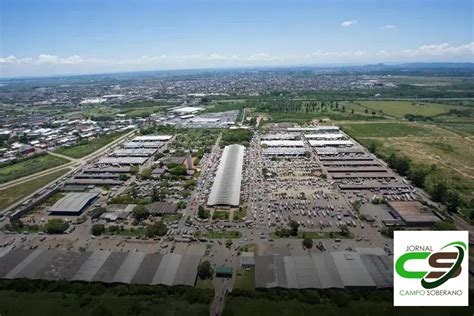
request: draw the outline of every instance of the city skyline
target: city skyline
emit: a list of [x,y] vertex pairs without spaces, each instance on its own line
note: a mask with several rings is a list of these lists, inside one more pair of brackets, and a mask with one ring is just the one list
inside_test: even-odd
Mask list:
[[208,1],[136,1],[132,3],[125,1],[77,1],[67,2],[55,0],[41,1],[24,0],[16,1],[2,0],[2,27],[0,45],[0,76],[5,77],[157,70],[273,66],[309,66],[313,65],[423,62],[474,62],[474,42],[472,36],[472,2],[463,0],[449,1],[320,1],[313,3],[306,1],[289,2],[285,1],[226,1],[222,2]]

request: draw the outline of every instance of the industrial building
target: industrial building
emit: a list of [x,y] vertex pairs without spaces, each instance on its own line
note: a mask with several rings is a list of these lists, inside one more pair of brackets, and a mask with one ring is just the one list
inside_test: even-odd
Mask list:
[[264,135],[260,138],[263,140],[292,140],[299,139],[299,134],[297,133],[280,133],[278,134],[270,134]]
[[207,203],[210,206],[216,206],[220,205],[225,206],[238,206],[240,203],[240,196],[242,172],[244,153],[244,146],[234,144],[225,147],[222,155],[211,191]]
[[430,226],[442,221],[431,210],[417,201],[389,201],[388,205],[394,213],[395,217],[400,217],[407,226]]
[[149,148],[130,148],[126,149],[118,149],[113,151],[110,155],[110,156],[123,157],[129,156],[130,157],[149,157],[155,153],[157,149]]
[[150,285],[161,284],[170,286],[177,285],[195,286],[197,271],[200,260],[199,256],[173,254],[147,254],[140,252],[85,251],[79,252],[59,250],[21,249],[12,249],[0,259],[0,279],[15,279],[20,278],[54,280],[134,284],[146,284]]
[[96,164],[103,165],[140,165],[144,163],[147,159],[146,157],[105,157],[100,159]]
[[347,140],[308,140],[309,144],[313,147],[349,147],[354,145],[353,141]]
[[283,256],[279,254],[274,254],[255,257],[255,280],[256,288],[295,288],[299,289],[308,288],[324,289],[333,288],[349,288],[356,287],[385,288],[393,286],[393,259],[385,254],[384,250],[380,248],[356,248],[357,251],[313,252],[305,256]]
[[304,145],[303,141],[299,140],[263,140],[262,142],[261,140],[261,145],[271,147],[304,147]]
[[160,141],[131,141],[124,143],[123,146],[126,149],[145,148],[157,148],[155,149],[162,147],[164,143]]
[[307,139],[330,140],[344,139],[348,138],[344,135],[339,133],[321,133],[319,134],[304,134],[304,137]]
[[81,193],[73,192],[68,194],[56,202],[49,210],[49,215],[66,215],[77,216],[81,214],[88,206],[92,204],[95,199],[97,198],[98,194],[97,192]]
[[137,136],[132,139],[131,142],[162,142],[170,140],[173,137],[170,135],[144,135],[140,136]]
[[270,148],[265,148],[262,150],[262,154],[266,156],[301,156],[305,154],[306,153],[306,149],[301,147],[291,148],[293,147],[268,147]]

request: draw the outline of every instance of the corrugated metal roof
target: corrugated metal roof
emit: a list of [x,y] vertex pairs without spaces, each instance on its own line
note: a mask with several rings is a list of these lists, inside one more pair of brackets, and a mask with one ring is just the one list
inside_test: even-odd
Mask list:
[[98,192],[92,192],[82,193],[72,192],[74,193],[69,193],[54,204],[49,210],[51,212],[79,212],[93,199],[98,196]]
[[220,162],[207,204],[211,206],[216,205],[225,205],[238,206],[240,202],[240,194],[244,151],[244,147],[240,145],[230,145],[225,147]]
[[61,279],[75,281],[114,283],[161,284],[170,285],[183,285],[194,286],[201,256],[170,254],[165,255],[157,254],[147,254],[139,252],[112,252],[108,251],[78,252],[59,250],[38,250],[15,249],[9,251],[0,260],[0,277],[9,279],[18,278],[57,280]]

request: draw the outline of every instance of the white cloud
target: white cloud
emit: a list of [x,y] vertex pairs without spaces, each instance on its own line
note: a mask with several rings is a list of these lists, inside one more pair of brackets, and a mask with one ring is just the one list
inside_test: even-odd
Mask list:
[[379,51],[376,55],[380,57],[390,58],[392,59],[397,58],[403,60],[420,60],[424,59],[445,61],[446,60],[457,60],[455,59],[474,61],[474,42],[469,43],[457,46],[452,46],[446,43],[431,45],[423,45],[417,48],[411,49],[405,49],[393,52],[383,51]]
[[392,24],[388,24],[383,27],[385,29],[396,29],[397,27],[397,25]]
[[418,47],[398,50],[386,50],[372,51],[360,49],[331,51],[317,50],[313,52],[298,54],[276,54],[261,52],[246,55],[228,54],[217,52],[207,54],[199,53],[179,55],[162,54],[158,55],[145,55],[134,58],[120,59],[103,59],[85,58],[78,55],[73,55],[69,57],[63,57],[47,54],[41,54],[34,58],[19,58],[15,56],[0,57],[0,70],[1,76],[17,76],[86,73],[164,69],[203,68],[294,65],[306,65],[328,63],[372,63],[379,62],[468,61],[474,62],[474,42],[454,46],[447,43],[423,45]]
[[349,27],[358,23],[358,21],[356,20],[349,20],[347,21],[343,21],[340,25],[340,26],[345,27]]

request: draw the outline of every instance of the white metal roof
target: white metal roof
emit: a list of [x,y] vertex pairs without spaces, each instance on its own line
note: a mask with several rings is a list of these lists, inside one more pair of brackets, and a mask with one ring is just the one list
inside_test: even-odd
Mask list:
[[345,138],[345,135],[338,133],[322,133],[318,134],[305,134],[304,137],[310,139],[341,139]]
[[225,146],[220,162],[207,204],[211,206],[214,205],[225,205],[238,206],[240,202],[240,195],[244,149],[242,145],[234,145]]
[[354,145],[352,141],[348,140],[309,140],[310,145],[314,147],[336,146],[352,146]]
[[166,141],[172,138],[172,136],[170,135],[144,135],[142,136],[138,136],[132,139],[133,142],[154,141]]
[[202,110],[205,108],[197,107],[180,107],[182,108],[177,108],[173,110],[173,112],[184,113],[194,113]]
[[315,127],[291,127],[286,129],[289,131],[304,131],[323,132],[334,132],[339,131],[339,127],[337,126],[319,126]]
[[142,164],[148,159],[144,157],[106,157],[99,160],[98,163],[99,164],[121,165],[129,165]]
[[64,197],[59,200],[51,207],[50,212],[66,212],[77,213],[81,211],[87,204],[91,200],[95,198],[98,194],[97,192],[83,193],[79,193],[73,192],[75,193],[69,193]]
[[271,147],[304,147],[304,145],[303,141],[297,140],[264,140],[260,142],[262,143],[260,144],[265,145]]

